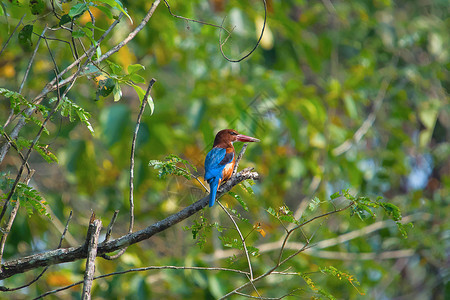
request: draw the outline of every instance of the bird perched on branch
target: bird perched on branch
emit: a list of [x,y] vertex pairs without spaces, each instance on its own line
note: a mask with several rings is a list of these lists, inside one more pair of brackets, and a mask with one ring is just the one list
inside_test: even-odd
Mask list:
[[221,183],[229,179],[232,175],[235,164],[235,150],[232,144],[237,141],[244,142],[259,142],[259,139],[243,135],[232,129],[225,129],[218,132],[215,138],[212,150],[207,155],[205,161],[205,180],[210,184],[210,193],[209,206],[211,207],[214,205],[218,188]]

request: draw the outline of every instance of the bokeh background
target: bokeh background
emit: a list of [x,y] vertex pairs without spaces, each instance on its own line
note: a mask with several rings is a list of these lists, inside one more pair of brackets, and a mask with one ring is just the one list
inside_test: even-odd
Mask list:
[[[343,189],[375,199],[379,196],[396,205],[413,225],[405,239],[381,211],[362,220],[345,212],[304,228],[307,234],[315,233],[313,243],[325,241],[352,231],[354,238],[299,255],[289,265],[289,272],[310,273],[316,283],[339,299],[449,299],[450,204],[449,85],[449,9],[447,1],[393,1],[387,0],[335,1],[267,0],[267,26],[260,44],[250,57],[239,63],[228,62],[219,51],[219,28],[173,18],[163,2],[138,36],[109,59],[126,70],[130,65],[140,64],[146,68],[138,73],[148,81],[154,77],[157,81],[153,88],[154,112],[145,111],[137,140],[135,175],[135,230],[141,229],[189,205],[207,194],[199,184],[181,177],[158,178],[158,171],[148,166],[149,160],[163,160],[167,154],[176,154],[197,167],[196,175],[203,176],[203,161],[212,144],[216,132],[226,127],[262,140],[257,144],[249,144],[240,168],[252,166],[263,178],[251,186],[255,195],[250,195],[244,185],[233,189],[249,206],[247,213],[232,196],[225,195],[221,201],[239,211],[248,221],[241,224],[243,232],[249,233],[253,224],[261,223],[266,236],[254,231],[248,238],[248,243],[261,249],[260,255],[252,259],[256,273],[261,273],[272,266],[277,253],[266,246],[282,238],[284,231],[280,224],[265,211],[268,207],[278,208],[284,205],[307,218],[334,208],[326,200],[334,193]],[[131,141],[140,103],[134,88],[122,84],[122,98],[116,103],[112,95],[96,99],[97,83],[86,75],[78,80],[67,96],[91,114],[94,135],[81,123],[58,114],[47,127],[50,133],[39,140],[55,154],[60,162],[49,164],[34,152],[29,163],[36,171],[30,183],[47,201],[52,220],[35,213],[29,218],[25,209],[20,210],[6,244],[4,259],[9,260],[56,247],[70,211],[73,216],[63,247],[83,244],[91,210],[107,225],[116,209],[120,211],[112,237],[118,237],[128,231],[129,168]],[[121,258],[113,262],[97,259],[97,274],[153,265],[217,266],[247,269],[246,260],[240,255],[231,258],[219,237],[235,237],[232,230],[205,229],[201,248],[187,227],[205,218],[229,228],[231,224],[219,207],[215,206],[141,243],[131,246]],[[245,282],[245,278],[227,273],[185,270],[166,270],[129,273],[94,281],[93,296],[97,299],[217,298]],[[264,20],[263,1],[169,1],[174,14],[219,25],[234,31],[222,49],[229,58],[238,59],[250,51],[258,39]],[[40,34],[46,24],[59,24],[46,0],[44,13],[32,15],[27,1],[2,1],[3,14],[0,18],[0,44],[4,45],[25,12],[24,24],[34,24],[33,33]],[[51,267],[39,282],[22,291],[0,294],[0,298],[26,299],[84,278],[84,260]],[[0,86],[17,92],[33,51],[20,46],[16,32],[0,57]],[[32,100],[55,75],[47,46],[41,43],[22,94]],[[297,288],[292,298],[318,297],[299,276],[274,276],[258,284],[258,289],[265,297],[279,297]],[[152,1],[122,1],[134,23],[124,18],[101,45],[103,53],[119,42],[139,23],[151,5]],[[48,44],[61,70],[73,61],[67,31],[48,31]],[[333,266],[354,276],[362,284],[355,289],[348,282],[319,273],[319,267]],[[15,176],[21,161],[12,148],[0,166],[2,176]],[[33,279],[40,269],[3,280],[2,285],[17,286]],[[112,21],[102,10],[91,8],[98,28],[106,29]],[[21,138],[32,139],[39,128],[30,122],[21,132]],[[2,125],[9,116],[9,101],[2,96],[0,115]],[[79,287],[49,297],[67,299],[80,296]],[[307,207],[316,196],[322,203],[313,211]],[[80,27],[91,20],[86,12],[77,21]],[[67,13],[77,2],[61,3],[61,8]],[[364,233],[363,227],[379,224],[379,229]],[[303,242],[300,234],[293,241]],[[103,33],[96,29],[94,38]],[[32,35],[34,46],[38,36]],[[8,133],[14,124],[4,129]]]

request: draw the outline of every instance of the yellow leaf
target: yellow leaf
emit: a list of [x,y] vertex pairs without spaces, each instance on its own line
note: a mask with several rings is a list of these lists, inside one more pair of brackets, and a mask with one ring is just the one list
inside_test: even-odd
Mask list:
[[261,228],[257,228],[256,231],[260,233],[264,238],[266,235],[265,231]]

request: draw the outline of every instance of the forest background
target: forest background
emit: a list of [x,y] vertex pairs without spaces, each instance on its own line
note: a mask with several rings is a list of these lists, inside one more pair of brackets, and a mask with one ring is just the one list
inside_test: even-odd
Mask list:
[[[202,186],[203,162],[218,130],[230,127],[262,141],[249,145],[238,168],[253,167],[260,179],[242,181],[220,199],[221,204],[200,211],[148,239],[132,245],[116,260],[95,259],[95,276],[116,273],[93,281],[92,296],[96,299],[220,298],[224,296],[269,298],[380,299],[448,299],[450,295],[450,192],[449,33],[449,9],[447,1],[392,1],[388,0],[334,1],[268,0],[266,11],[263,1],[68,1],[0,1],[0,90],[2,226],[1,250],[3,275],[7,264],[19,264],[17,259],[59,248],[78,247],[84,244],[92,212],[103,224],[99,242],[104,241],[107,225],[113,223],[111,241],[130,232],[130,202],[133,206],[134,233],[190,206],[208,194]],[[29,299],[48,293],[48,298],[80,298],[85,271],[85,259],[74,259],[71,263],[43,265],[2,277],[0,299]],[[144,95],[152,78],[156,79],[149,98]],[[69,289],[58,289],[77,282],[81,283]],[[266,273],[286,258],[287,262]]]

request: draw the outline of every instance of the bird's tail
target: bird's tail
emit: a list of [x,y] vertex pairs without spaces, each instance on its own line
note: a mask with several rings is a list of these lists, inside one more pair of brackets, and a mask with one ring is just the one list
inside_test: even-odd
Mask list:
[[209,207],[211,207],[214,205],[218,188],[220,180],[221,179],[216,177],[212,179],[210,183],[210,192]]

